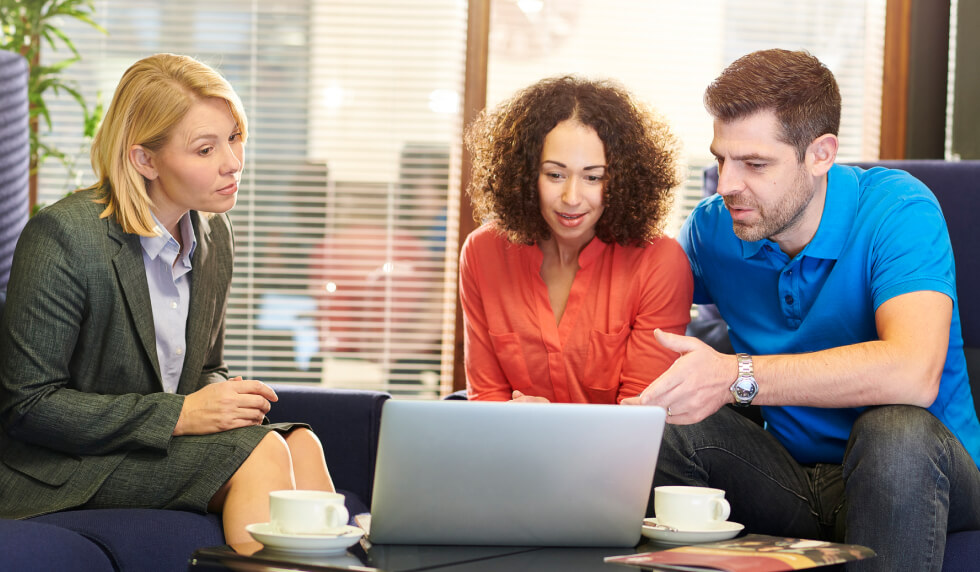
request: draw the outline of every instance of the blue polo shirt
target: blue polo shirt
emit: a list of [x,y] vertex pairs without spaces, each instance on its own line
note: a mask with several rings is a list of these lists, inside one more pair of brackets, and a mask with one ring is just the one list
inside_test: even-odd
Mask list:
[[[869,170],[835,164],[829,172],[825,205],[818,230],[808,245],[791,260],[773,240],[743,241],[733,233],[731,216],[718,194],[702,200],[685,223],[678,238],[690,260],[695,281],[694,303],[715,303],[728,326],[734,350],[757,355],[805,353],[878,339],[874,313],[883,302],[907,292],[930,290],[948,295],[954,302],[947,355],[938,396],[929,410],[959,438],[976,463],[980,464],[980,430],[967,375],[955,287],[955,267],[946,225],[936,198],[925,185],[904,171],[876,167]],[[764,406],[762,410],[768,429],[800,463],[841,463],[853,422],[864,408],[829,409],[825,408]]]

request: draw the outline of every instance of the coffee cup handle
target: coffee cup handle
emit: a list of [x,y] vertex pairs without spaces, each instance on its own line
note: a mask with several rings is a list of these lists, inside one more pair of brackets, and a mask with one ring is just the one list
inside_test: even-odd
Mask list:
[[729,518],[730,512],[730,505],[726,499],[720,498],[713,499],[716,505],[716,520],[721,521],[725,521]]
[[344,505],[330,504],[325,506],[327,517],[326,521],[329,523],[338,522],[337,527],[341,527],[346,526],[349,520],[349,512]]

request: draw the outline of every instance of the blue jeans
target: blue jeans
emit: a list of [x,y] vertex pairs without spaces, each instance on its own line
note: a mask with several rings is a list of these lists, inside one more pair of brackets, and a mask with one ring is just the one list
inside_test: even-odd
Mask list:
[[[842,464],[800,465],[775,438],[758,425],[727,407],[694,426],[667,425],[653,486],[677,484],[723,488],[731,506],[730,520],[744,524],[747,532],[860,544],[876,550],[877,557],[849,564],[847,571],[941,571],[947,532],[980,529],[980,471],[965,449],[943,424],[925,409],[909,406],[885,406],[868,409],[854,424]],[[653,515],[653,494],[647,514]]]

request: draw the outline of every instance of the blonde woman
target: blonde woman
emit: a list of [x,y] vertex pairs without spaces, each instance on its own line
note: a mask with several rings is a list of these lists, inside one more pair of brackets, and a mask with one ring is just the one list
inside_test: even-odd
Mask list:
[[99,182],[44,209],[28,223],[17,246],[0,331],[0,450],[5,453],[0,468],[0,518],[22,518],[72,508],[146,507],[222,513],[226,539],[231,546],[250,541],[245,525],[268,520],[268,490],[295,488],[334,490],[318,439],[308,428],[294,424],[261,425],[276,396],[263,382],[230,376],[223,359],[225,313],[233,266],[233,236],[226,213],[236,203],[248,126],[240,100],[226,80],[206,65],[188,57],[161,53],[138,61],[124,73],[92,148],[92,163]]

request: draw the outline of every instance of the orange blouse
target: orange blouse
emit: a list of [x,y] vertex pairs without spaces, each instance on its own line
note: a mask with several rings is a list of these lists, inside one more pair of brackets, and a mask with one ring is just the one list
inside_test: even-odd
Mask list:
[[579,255],[579,266],[560,324],[556,324],[546,285],[539,275],[543,257],[539,247],[512,244],[491,225],[484,225],[469,235],[460,254],[460,297],[464,315],[465,364],[469,399],[477,400],[510,400],[514,389],[555,402],[615,403],[640,392],[672,364],[677,355],[657,343],[652,332],[657,328],[682,335],[689,320],[694,282],[687,257],[675,239],[661,237],[642,247],[625,247],[593,239]]

